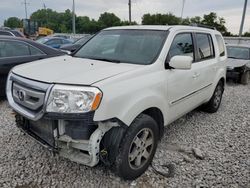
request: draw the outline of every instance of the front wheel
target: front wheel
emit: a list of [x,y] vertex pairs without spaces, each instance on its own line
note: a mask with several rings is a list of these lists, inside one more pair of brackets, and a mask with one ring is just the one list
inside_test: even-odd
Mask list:
[[250,77],[250,71],[247,71],[243,73],[240,80],[241,84],[246,85],[249,83]]
[[119,152],[116,158],[114,169],[117,175],[121,177],[126,180],[131,180],[135,179],[144,173],[152,161],[156,150],[159,137],[159,131],[158,126],[155,120],[149,116],[144,114],[140,114],[134,121],[130,126],[125,134],[125,135],[120,146]]
[[221,80],[217,85],[213,94],[213,95],[209,101],[209,102],[204,105],[203,106],[204,111],[211,113],[215,113],[219,109],[221,102],[224,89],[223,84],[223,83]]

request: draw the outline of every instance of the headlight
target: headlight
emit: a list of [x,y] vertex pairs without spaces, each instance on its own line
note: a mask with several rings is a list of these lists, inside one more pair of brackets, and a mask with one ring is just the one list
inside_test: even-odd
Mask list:
[[58,85],[56,85],[52,88],[47,105],[46,111],[48,112],[69,113],[82,113],[92,111],[97,109],[100,103],[102,96],[102,92],[98,89],[94,87],[89,87]]

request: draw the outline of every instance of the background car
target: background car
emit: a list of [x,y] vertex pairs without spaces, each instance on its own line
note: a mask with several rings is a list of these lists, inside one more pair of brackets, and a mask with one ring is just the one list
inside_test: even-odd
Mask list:
[[48,46],[55,48],[57,48],[57,49],[61,47],[62,45],[67,44],[72,44],[72,41],[59,37],[43,37],[45,38],[41,38],[37,40],[36,41],[36,42],[47,45]]
[[227,78],[229,79],[233,79],[237,82],[239,82],[243,84],[248,84],[250,79],[250,45],[227,45],[228,58],[227,67]]
[[4,29],[0,29],[0,36],[7,36],[20,37],[25,38],[25,36],[23,35],[24,34],[16,30]]
[[5,85],[8,73],[15,66],[20,64],[37,60],[52,57],[63,55],[66,54],[60,51],[35,42],[31,40],[21,38],[0,36],[0,97],[6,96],[5,95]]
[[81,38],[75,41],[74,43],[70,44],[66,44],[61,46],[60,48],[63,52],[64,51],[71,53],[77,50],[78,49],[88,41],[92,36],[93,35],[88,35],[86,36]]

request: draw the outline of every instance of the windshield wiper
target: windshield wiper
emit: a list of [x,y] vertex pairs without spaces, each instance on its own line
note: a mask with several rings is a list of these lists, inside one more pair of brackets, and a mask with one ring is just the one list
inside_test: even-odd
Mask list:
[[122,62],[119,60],[112,59],[102,58],[98,58],[90,57],[86,57],[86,58],[94,60],[104,61],[109,62],[118,63]]

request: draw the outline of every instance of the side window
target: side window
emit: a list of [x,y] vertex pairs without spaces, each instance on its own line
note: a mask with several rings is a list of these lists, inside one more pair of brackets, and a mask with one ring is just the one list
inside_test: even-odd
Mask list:
[[216,35],[216,37],[219,49],[219,53],[221,57],[224,56],[225,56],[225,49],[224,42],[221,36],[220,35]]
[[193,58],[194,60],[194,48],[193,41],[191,33],[184,33],[180,34],[177,34],[172,43],[169,51],[168,58],[169,60],[173,57],[178,55],[189,56]]
[[5,48],[1,49],[1,56],[4,57],[8,57],[25,56],[29,56],[30,54],[29,48],[28,45],[18,42],[10,41],[12,42],[4,42],[5,44],[4,43],[4,47]]
[[210,35],[208,34],[203,34],[200,33],[196,34],[196,36],[197,46],[199,59],[202,60],[212,58],[214,57],[214,49],[212,39]]
[[31,46],[29,46],[30,51],[31,55],[43,55],[44,53],[38,49]]
[[3,31],[0,31],[0,35],[10,36],[14,36],[9,32]]

